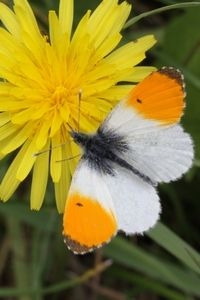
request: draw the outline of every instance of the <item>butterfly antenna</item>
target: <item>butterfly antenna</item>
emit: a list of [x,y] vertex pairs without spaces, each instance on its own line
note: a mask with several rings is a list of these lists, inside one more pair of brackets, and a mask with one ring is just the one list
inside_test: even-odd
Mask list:
[[66,143],[62,143],[62,144],[57,145],[44,150],[38,152],[33,154],[33,156],[39,156],[41,154],[45,154],[43,153],[49,152],[54,149],[57,148],[64,146]]
[[71,157],[60,160],[56,160],[56,163],[70,160],[74,159],[81,156],[81,154],[76,155],[72,156]]
[[78,96],[78,116],[77,125],[78,123],[77,128],[77,132],[79,132],[80,126],[80,109],[81,105],[82,93],[82,89],[79,89]]
[[[77,126],[77,132],[79,132],[80,126],[80,109],[82,94],[82,89],[79,89],[78,94],[78,111]],[[66,123],[69,128],[71,132],[74,132],[74,130],[71,125],[67,122]]]
[[67,122],[66,123],[70,130],[71,131],[73,132],[74,130],[71,125]]

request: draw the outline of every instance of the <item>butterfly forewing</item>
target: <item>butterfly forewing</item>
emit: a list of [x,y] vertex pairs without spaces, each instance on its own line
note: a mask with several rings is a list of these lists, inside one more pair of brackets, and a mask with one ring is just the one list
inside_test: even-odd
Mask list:
[[185,133],[182,127],[177,124],[182,114],[184,106],[184,95],[183,78],[179,71],[171,68],[165,68],[151,74],[133,89],[126,99],[122,101],[116,106],[108,117],[101,126],[103,131],[114,130],[119,134],[123,135],[130,150],[122,157],[128,162],[142,173],[150,177],[153,182],[167,182],[177,179],[188,170],[191,166],[194,154],[192,140],[189,134]]
[[184,94],[185,96],[183,76],[180,71],[173,68],[169,68],[165,67],[151,74],[135,87],[130,93],[125,101],[125,105],[131,108],[144,118],[144,119],[153,120],[163,125],[178,123],[182,115],[184,106]]
[[103,178],[103,174],[99,173],[94,169],[89,168],[87,160],[81,162],[74,175],[68,197],[66,203],[63,222],[64,229],[63,230],[64,239],[69,249],[76,253],[81,254],[92,251],[92,250],[101,246],[112,238],[116,234],[118,227],[117,219],[113,203],[107,184]]

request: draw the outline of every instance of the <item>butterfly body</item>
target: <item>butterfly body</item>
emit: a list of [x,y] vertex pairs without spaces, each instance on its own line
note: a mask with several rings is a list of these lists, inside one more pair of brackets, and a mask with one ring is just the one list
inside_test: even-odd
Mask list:
[[95,134],[87,134],[80,132],[72,131],[71,135],[76,143],[83,149],[83,154],[81,159],[87,161],[91,169],[96,169],[99,173],[108,174],[115,177],[115,165],[121,166],[126,169],[140,177],[145,181],[153,185],[155,185],[148,176],[146,176],[140,172],[131,165],[126,161],[126,154],[129,150],[128,144],[123,136],[116,133],[116,131],[108,130],[102,125]]
[[63,230],[64,240],[68,247],[76,254],[84,254],[104,245],[120,230],[127,234],[142,233],[155,225],[159,217],[161,209],[158,195],[155,186],[161,182],[167,182],[177,179],[188,170],[192,163],[194,153],[192,140],[188,134],[184,132],[182,126],[178,124],[184,107],[184,84],[182,75],[178,70],[171,68],[164,68],[152,73],[132,90],[129,95],[114,108],[95,133],[89,134],[78,132],[72,130],[71,135],[74,140],[82,149],[83,153],[78,166],[73,177],[65,209],[63,223]]
[[128,146],[124,140],[122,136],[118,135],[111,131],[107,133],[105,133],[99,128],[97,132],[91,135],[77,132],[72,132],[71,134],[75,142],[80,145],[83,150],[83,154],[82,159],[87,160],[90,166],[95,169],[105,174],[109,174],[114,175],[114,170],[113,165],[116,160],[120,154],[122,154],[128,150],[127,148]]

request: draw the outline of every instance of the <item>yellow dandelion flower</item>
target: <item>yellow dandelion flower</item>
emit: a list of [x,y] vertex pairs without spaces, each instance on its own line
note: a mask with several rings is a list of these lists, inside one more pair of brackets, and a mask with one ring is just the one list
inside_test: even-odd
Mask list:
[[[26,0],[14,0],[13,10],[0,2],[0,19],[3,25],[0,29],[0,155],[1,159],[18,148],[18,153],[5,174],[0,187],[0,198],[6,202],[32,169],[31,202],[31,209],[37,209],[41,207],[46,190],[49,172],[54,183],[57,208],[59,212],[63,210],[72,174],[76,164],[76,160],[59,161],[75,155],[79,151],[69,136],[69,128],[67,123],[76,129],[80,110],[80,130],[88,132],[94,130],[117,101],[123,97],[130,89],[133,83],[139,81],[147,75],[153,68],[135,66],[145,57],[145,53],[155,42],[154,36],[146,36],[139,39],[135,42],[130,42],[114,51],[123,36],[119,33],[126,21],[132,7],[126,2],[119,4],[117,0],[103,0],[93,13],[89,11],[83,16],[72,36],[73,10],[73,0],[60,0],[58,17],[54,10],[49,12],[49,38],[41,34],[31,8]],[[33,155],[48,148],[52,150],[39,155]],[[131,83],[126,85],[119,85],[123,81]],[[81,90],[81,103],[79,106],[79,94]]]

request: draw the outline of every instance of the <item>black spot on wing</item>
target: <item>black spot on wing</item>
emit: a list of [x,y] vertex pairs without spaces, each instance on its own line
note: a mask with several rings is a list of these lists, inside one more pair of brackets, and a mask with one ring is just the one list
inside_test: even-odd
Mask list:
[[142,104],[142,100],[138,98],[137,97],[137,101],[136,99],[137,103]]
[[83,207],[83,204],[79,202],[77,202],[76,205],[80,207]]

